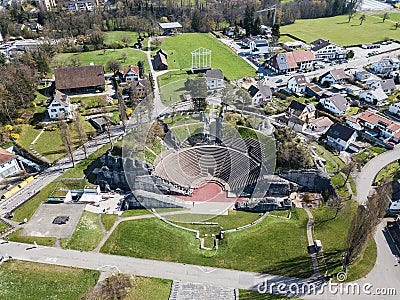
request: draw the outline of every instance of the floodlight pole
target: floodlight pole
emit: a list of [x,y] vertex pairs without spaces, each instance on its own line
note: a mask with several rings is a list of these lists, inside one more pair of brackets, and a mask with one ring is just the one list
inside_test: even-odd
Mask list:
[[256,11],[256,13],[260,13],[273,10],[274,11],[273,20],[273,26],[274,26],[276,22],[276,18],[277,8],[278,8],[277,4],[274,4],[273,6],[260,10]]

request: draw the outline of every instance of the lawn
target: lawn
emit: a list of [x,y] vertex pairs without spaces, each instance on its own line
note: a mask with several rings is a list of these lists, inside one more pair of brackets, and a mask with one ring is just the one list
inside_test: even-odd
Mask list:
[[379,172],[375,180],[375,184],[377,184],[385,182],[389,182],[393,180],[394,179],[399,179],[400,177],[400,163],[397,161],[388,165]]
[[109,32],[105,32],[105,44],[110,44],[114,42],[121,42],[122,38],[125,37],[125,36],[130,38],[132,42],[128,45],[131,46],[137,42],[138,34],[137,32],[129,31],[111,31]]
[[[313,209],[312,213],[315,219],[313,231],[314,238],[321,240],[327,269],[323,267],[323,262],[321,265],[321,272],[325,272],[327,270],[332,274],[341,270],[341,255],[345,248],[345,241],[353,216],[357,209],[357,203],[353,201],[346,201],[343,209],[339,212],[337,217],[334,219],[335,210],[327,207],[323,207],[318,209]],[[372,240],[369,244],[364,255],[364,258],[349,269],[349,280],[355,280],[364,276],[373,268],[376,258],[376,246],[374,241]],[[333,263],[327,263],[331,258]]]
[[294,24],[287,25],[281,27],[281,33],[289,33],[304,40],[309,43],[320,38],[329,40],[334,43],[345,46],[365,43],[369,43],[381,41],[387,38],[394,39],[398,39],[398,32],[394,28],[394,23],[387,21],[383,23],[377,18],[367,15],[366,20],[361,26],[359,20],[360,14],[356,14],[352,20],[348,24],[348,16],[346,15],[332,17],[328,18],[310,19],[296,20]]
[[26,299],[34,300],[51,299],[57,299],[72,300],[79,299],[81,295],[85,293],[90,287],[95,285],[99,277],[100,272],[91,270],[71,268],[45,264],[11,260],[0,265],[0,298],[9,300]]
[[[92,51],[88,52],[70,53],[66,53],[58,54],[54,59],[55,65],[57,65],[57,62],[61,62],[68,61],[72,57],[80,57],[83,66],[87,66],[91,63],[98,65],[100,64],[106,66],[107,61],[114,59],[120,61],[122,67],[130,65],[137,65],[139,60],[145,60],[145,71],[148,72],[149,68],[146,54],[142,51],[129,48],[124,48],[126,49],[106,50],[105,54],[103,50]],[[126,53],[127,59],[124,64],[122,58],[122,53]],[[62,65],[67,65],[66,63]]]
[[107,232],[108,231],[111,229],[115,222],[117,217],[117,215],[111,214],[102,214],[101,217],[101,221]]
[[243,290],[241,289],[240,288],[239,293],[240,300],[285,300],[300,299],[298,298],[288,297],[277,295],[264,293],[260,293],[256,291]]
[[186,33],[177,36],[167,37],[162,40],[161,48],[167,52],[169,69],[190,69],[192,60],[191,51],[198,49],[200,47],[206,48],[212,51],[211,60],[211,66],[215,69],[221,69],[225,77],[229,80],[255,75],[256,70],[225,45],[220,42],[210,34],[192,33]]
[[91,154],[84,160],[83,160],[77,164],[76,164],[75,168],[72,168],[68,170],[61,176],[59,177],[64,178],[82,178],[86,176],[88,171],[89,167],[91,167],[93,163],[97,161],[97,159],[103,155],[110,147],[108,143]]
[[2,222],[0,222],[0,233],[2,233],[9,229],[11,227],[7,225]]
[[179,229],[166,224],[155,218],[121,222],[102,248],[100,252],[136,257],[218,267],[291,276],[306,277],[312,275],[311,261],[307,251],[306,227],[307,217],[304,211],[295,210],[290,221],[276,218],[267,218],[260,224],[242,231],[226,234],[220,244],[219,251],[203,251],[199,249],[199,241],[195,239],[194,234]]
[[[35,143],[33,147],[36,151],[47,158],[51,161],[55,161],[59,159],[65,155],[65,147],[62,140],[59,130],[58,129],[53,131],[44,131],[43,133]],[[51,143],[48,142],[51,141]]]
[[20,125],[16,125],[21,128],[21,131],[19,139],[17,140],[17,144],[21,146],[23,148],[27,150],[29,150],[29,146],[40,132],[41,131],[40,129],[36,129],[32,126],[28,124],[22,124]]
[[23,243],[32,244],[35,242],[39,245],[48,246],[54,246],[55,241],[55,237],[43,237],[27,236],[23,236],[19,235],[21,234],[23,230],[22,228],[9,235],[9,240],[11,241]]
[[100,242],[103,236],[103,234],[97,219],[97,214],[88,212],[85,211],[82,215],[73,234],[71,238],[61,239],[60,243],[63,248],[85,251],[90,251],[96,248],[96,247]]
[[171,280],[155,278],[147,277],[135,276],[134,282],[133,286],[131,290],[125,298],[125,299],[144,300],[154,299],[161,300],[168,300],[169,298],[172,282]]

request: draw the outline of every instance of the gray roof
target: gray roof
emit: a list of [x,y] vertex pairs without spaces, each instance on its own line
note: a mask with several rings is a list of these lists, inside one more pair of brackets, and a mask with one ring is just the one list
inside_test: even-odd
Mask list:
[[344,96],[340,94],[336,94],[332,96],[331,95],[330,99],[337,108],[341,111],[346,111],[348,102]]
[[311,45],[311,50],[313,51],[317,51],[331,44],[329,41],[330,40],[317,39],[317,40],[313,42],[309,45]]
[[171,22],[167,23],[159,23],[159,25],[162,29],[166,30],[164,29],[169,29],[182,28],[182,25],[178,22]]
[[323,74],[321,77],[325,77],[326,75],[331,74],[331,75],[334,79],[335,80],[347,79],[348,77],[348,76],[343,69],[333,69]]
[[329,129],[327,133],[327,136],[329,136],[335,139],[339,138],[340,139],[344,141],[348,141],[356,131],[352,129],[339,123],[334,123]]
[[55,90],[55,92],[53,100],[55,100],[59,102],[61,104],[66,107],[68,107],[70,103],[69,96],[63,93],[58,90]]
[[297,75],[293,77],[298,85],[304,85],[308,82],[307,81],[304,75]]
[[224,77],[222,71],[219,69],[213,69],[211,70],[207,70],[206,73],[206,78],[209,79],[223,79]]
[[395,83],[393,79],[392,78],[390,79],[381,80],[381,86],[383,90],[394,89],[396,88]]
[[260,91],[263,96],[272,96],[272,92],[269,86],[263,85],[260,87],[259,88],[253,85],[252,84],[248,90],[248,91],[252,98],[253,97]]

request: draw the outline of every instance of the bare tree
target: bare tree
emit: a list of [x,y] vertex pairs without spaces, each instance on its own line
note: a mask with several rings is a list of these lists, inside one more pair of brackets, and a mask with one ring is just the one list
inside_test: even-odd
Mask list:
[[122,42],[124,43],[125,47],[128,47],[129,45],[132,41],[132,39],[128,36],[123,36],[121,39]]
[[107,61],[106,65],[106,69],[107,71],[111,71],[115,74],[114,75],[120,70],[121,64],[118,60],[114,59],[110,59],[112,60]]
[[357,163],[353,161],[351,161],[347,163],[339,170],[344,174],[346,175],[345,180],[342,186],[342,187],[346,185],[351,174],[357,167]]
[[364,14],[362,14],[359,19],[360,21],[360,25],[362,25],[362,24],[366,19],[366,15]]
[[127,59],[127,55],[125,52],[121,54],[121,58],[123,61],[125,63]]
[[74,150],[73,139],[71,133],[71,132],[67,123],[65,120],[61,120],[58,124],[62,140],[63,143],[67,154],[73,166],[75,168],[74,153],[75,148]]
[[349,229],[346,241],[346,252],[344,256],[343,266],[345,272],[346,268],[358,260],[364,251],[370,238],[372,238],[377,226],[381,221],[385,214],[390,201],[390,197],[392,190],[390,183],[379,187],[373,195],[367,199],[366,204],[359,206],[356,213],[353,218],[351,225]]
[[87,138],[86,132],[84,126],[84,125],[79,114],[77,113],[74,121],[76,132],[78,136],[80,143],[82,143],[82,147],[85,155],[85,158],[87,158],[87,150],[86,143],[88,139]]
[[386,11],[383,16],[382,21],[384,24],[385,20],[389,19],[389,15]]

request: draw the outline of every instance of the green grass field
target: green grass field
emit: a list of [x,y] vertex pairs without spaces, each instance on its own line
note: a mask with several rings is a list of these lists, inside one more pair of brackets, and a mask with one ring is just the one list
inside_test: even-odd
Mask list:
[[115,222],[117,217],[117,215],[111,214],[102,214],[101,217],[102,224],[103,224],[107,232],[108,231],[111,229]]
[[90,270],[78,269],[45,264],[26,262],[13,260],[4,263],[0,265],[0,298],[9,300],[26,299],[34,300],[51,299],[75,300],[80,298],[90,287],[95,285],[99,277],[99,272]]
[[[105,55],[103,50],[92,51],[88,52],[72,53],[64,53],[56,55],[54,59],[54,63],[56,66],[58,62],[68,61],[70,57],[80,57],[83,66],[87,66],[92,62],[96,65],[100,64],[106,66],[107,61],[114,59],[120,61],[122,67],[132,65],[137,65],[139,60],[145,60],[145,71],[148,72],[149,68],[146,54],[141,51],[129,48],[124,48],[126,49],[107,50]],[[127,59],[125,63],[123,61],[121,57],[122,53],[126,53]]]
[[126,36],[130,38],[132,42],[128,45],[131,46],[137,42],[138,34],[137,32],[129,31],[111,31],[109,32],[105,32],[105,43],[108,44],[115,42],[121,42],[121,39]]
[[385,182],[388,182],[394,179],[399,179],[400,177],[400,163],[397,161],[388,165],[379,172],[375,180],[376,185],[377,184]]
[[307,218],[305,212],[296,210],[293,214],[291,221],[275,218],[267,218],[260,224],[248,229],[225,235],[218,251],[203,251],[199,249],[199,241],[190,233],[170,226],[155,218],[121,222],[101,250],[101,252],[135,257],[219,267],[249,271],[262,272],[292,276],[307,277],[312,274],[311,261],[307,253],[306,226]]
[[225,77],[229,80],[255,75],[255,69],[246,62],[225,45],[220,42],[210,34],[190,33],[164,38],[161,47],[164,50],[168,53],[168,61],[169,69],[190,69],[192,60],[191,51],[195,50],[200,47],[206,48],[212,51],[211,60],[212,60],[211,65],[214,69],[218,68],[221,69]]
[[2,233],[9,229],[10,227],[2,222],[0,222],[0,233]]
[[140,300],[147,300],[151,299],[164,300],[168,300],[169,298],[172,281],[170,280],[155,278],[135,276],[133,286],[131,290],[125,298],[125,299]]
[[[358,13],[349,23],[346,15],[327,18],[296,20],[294,24],[287,25],[281,27],[281,33],[289,33],[299,38],[303,39],[307,42],[311,42],[319,38],[327,39],[334,43],[344,46],[365,43],[369,43],[381,41],[386,38],[393,39],[398,39],[399,35],[398,31],[394,30],[394,23],[387,21],[383,24],[381,20],[382,19],[367,15],[366,20],[361,26],[359,19],[360,15]],[[392,15],[392,18],[397,18],[397,15]]]
[[23,243],[32,244],[35,242],[39,245],[48,246],[53,246],[55,242],[55,238],[53,237],[45,237],[25,236],[21,236],[22,230],[24,229],[20,229],[15,232],[9,235],[9,240],[11,241]]
[[85,211],[82,215],[73,234],[71,238],[61,239],[60,243],[63,248],[85,251],[90,251],[94,249],[98,245],[102,238],[103,234],[97,219],[97,214],[91,213]]

